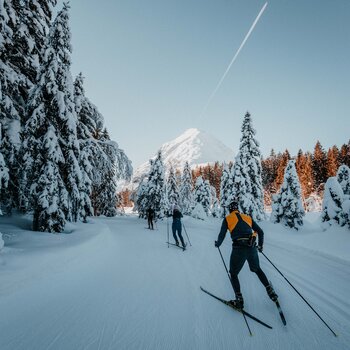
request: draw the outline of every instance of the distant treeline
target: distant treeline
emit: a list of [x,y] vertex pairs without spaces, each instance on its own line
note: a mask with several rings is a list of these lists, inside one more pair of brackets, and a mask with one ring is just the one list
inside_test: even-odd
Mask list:
[[[296,156],[291,156],[290,152],[286,149],[283,153],[279,152],[277,153],[272,149],[269,156],[261,161],[262,165],[262,178],[265,195],[265,205],[271,205],[271,196],[278,192],[283,182],[284,172],[288,161],[293,158],[296,160],[296,166],[299,179],[302,190],[303,199],[307,199],[311,193],[315,193],[321,197],[323,194],[324,184],[328,178],[335,175],[340,165],[344,164],[350,167],[350,141],[346,144],[344,144],[339,148],[335,145],[326,151],[318,140],[315,146],[313,152],[305,152],[300,149]],[[218,198],[220,198],[220,186],[223,169],[223,164],[217,162],[214,164],[210,164],[196,168],[192,172],[194,184],[197,177],[200,176],[209,181],[211,185],[215,187]],[[229,166],[231,167],[234,162],[230,162]]]

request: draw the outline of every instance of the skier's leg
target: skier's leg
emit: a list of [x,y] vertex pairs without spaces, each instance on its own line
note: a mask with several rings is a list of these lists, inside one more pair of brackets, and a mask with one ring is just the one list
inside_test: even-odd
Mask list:
[[265,286],[267,293],[271,300],[276,301],[278,297],[273,288],[270,284],[265,274],[260,267],[258,255],[256,247],[253,247],[249,249],[248,261],[249,265],[251,271],[256,273],[259,279],[264,286]]
[[230,303],[237,308],[242,309],[243,309],[244,305],[244,302],[242,294],[240,289],[240,285],[238,277],[238,275],[244,264],[246,259],[245,253],[244,249],[243,249],[239,247],[233,247],[230,260],[230,271],[232,284],[235,294],[235,300],[231,300]]
[[230,272],[232,284],[234,291],[236,295],[241,292],[240,287],[239,278],[238,280],[238,275],[242,268],[245,262],[246,258],[244,250],[240,247],[233,247],[230,259]]
[[182,231],[182,225],[180,221],[178,224],[177,222],[177,231],[178,235],[183,247],[185,247],[184,238],[183,240]]
[[176,243],[176,245],[179,245],[178,239],[176,233],[176,225],[173,221],[172,225],[172,229],[173,237]]
[[260,267],[259,259],[257,249],[256,247],[252,247],[250,248],[246,248],[248,249],[248,253],[247,258],[250,270],[255,273],[256,273],[259,279],[266,288],[269,284],[268,280],[265,274]]

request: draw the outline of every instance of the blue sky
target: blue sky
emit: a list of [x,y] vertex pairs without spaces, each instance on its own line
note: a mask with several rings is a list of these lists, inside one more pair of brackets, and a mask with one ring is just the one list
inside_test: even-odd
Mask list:
[[73,0],[71,4],[71,22],[73,53],[73,75],[82,71],[86,78],[85,85],[87,95],[103,114],[111,135],[126,152],[136,166],[149,158],[162,143],[180,135],[186,128],[195,127],[209,132],[234,149],[238,149],[242,119],[247,110],[251,112],[263,155],[268,155],[271,149],[282,151],[287,148],[295,155],[298,149],[312,150],[316,140],[320,140],[324,147],[343,144],[350,139],[350,0],[271,0],[252,34],[202,118],[198,118],[209,97],[263,5],[266,1],[250,0],[100,0]]

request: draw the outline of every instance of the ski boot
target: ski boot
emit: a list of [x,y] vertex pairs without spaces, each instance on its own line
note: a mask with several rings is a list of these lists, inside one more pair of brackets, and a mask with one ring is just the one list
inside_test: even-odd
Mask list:
[[244,302],[243,297],[241,293],[236,293],[236,299],[234,300],[230,300],[229,303],[231,305],[235,308],[238,309],[243,309],[244,305]]
[[268,295],[273,302],[276,302],[278,298],[278,296],[274,290],[271,284],[267,286],[266,289]]
[[177,240],[176,242],[176,246],[179,246],[179,242]]

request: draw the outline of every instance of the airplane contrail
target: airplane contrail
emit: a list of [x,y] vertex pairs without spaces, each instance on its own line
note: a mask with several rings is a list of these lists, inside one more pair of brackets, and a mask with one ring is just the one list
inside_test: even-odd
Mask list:
[[258,15],[249,30],[241,44],[231,61],[223,75],[216,87],[210,96],[200,116],[201,117],[202,117],[219,88],[224,80],[230,69],[232,65],[235,61],[240,52],[254,29],[256,25],[266,8],[268,3],[266,2],[260,11]]

